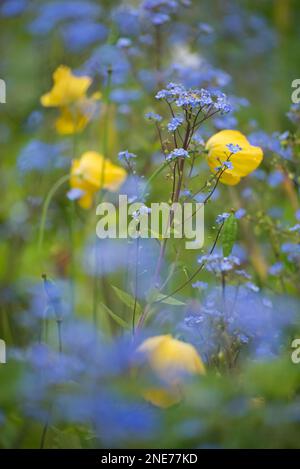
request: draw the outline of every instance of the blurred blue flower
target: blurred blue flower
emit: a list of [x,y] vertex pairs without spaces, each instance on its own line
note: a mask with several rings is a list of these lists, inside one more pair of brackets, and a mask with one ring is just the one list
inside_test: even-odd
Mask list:
[[29,0],[4,0],[1,5],[0,8],[0,16],[7,17],[12,17],[17,16],[21,14],[25,11],[29,4]]
[[249,140],[252,145],[261,146],[265,151],[269,151],[273,153],[277,154],[283,158],[288,160],[292,159],[292,148],[289,146],[284,144],[280,138],[280,133],[276,132],[270,135],[262,131],[258,131],[249,135]]
[[139,90],[131,89],[116,88],[111,92],[110,96],[111,100],[116,103],[120,105],[129,103],[135,101],[136,101],[141,98],[141,93]]
[[124,161],[124,160],[127,161],[137,157],[137,155],[133,153],[131,153],[127,150],[119,152],[118,157],[119,160]]
[[235,256],[231,255],[227,257],[223,257],[222,255],[216,254],[212,254],[208,255],[204,255],[199,257],[198,262],[200,264],[204,263],[204,267],[207,271],[212,272],[216,274],[221,273],[233,271],[240,265],[240,260]]
[[28,117],[25,123],[25,127],[26,131],[31,132],[35,131],[40,127],[43,122],[44,118],[44,116],[42,112],[37,110],[32,112],[31,113]]
[[272,265],[269,269],[269,274],[275,276],[277,276],[282,272],[283,268],[283,263],[281,262],[276,262],[276,263]]
[[195,281],[192,285],[193,288],[196,288],[200,290],[204,290],[208,288],[208,283],[201,281],[197,281],[196,283]]
[[298,125],[300,124],[300,103],[298,104],[292,104],[292,105],[287,115],[289,119],[293,124]]
[[71,23],[63,26],[62,31],[62,36],[65,44],[68,49],[72,52],[81,52],[88,47],[96,43],[102,42],[106,40],[108,34],[108,30],[106,26],[100,23],[97,23],[90,20],[81,20],[81,19]]
[[274,188],[281,184],[284,180],[284,173],[281,171],[275,170],[277,171],[274,171],[269,175],[268,180],[269,185]]
[[118,28],[121,35],[128,36],[136,36],[140,34],[139,11],[130,6],[126,5],[123,5],[113,10],[112,14],[112,18]]
[[121,85],[125,83],[130,69],[128,61],[122,51],[117,46],[106,44],[95,49],[90,58],[86,61],[81,70],[89,76],[95,76],[100,75],[106,84],[108,77],[108,72],[111,71],[111,80],[114,85]]
[[117,46],[120,48],[125,48],[125,49],[130,47],[132,44],[132,43],[131,39],[124,37],[120,37],[122,38],[119,38],[117,42]]
[[99,17],[101,10],[100,6],[89,0],[57,0],[49,1],[38,6],[36,19],[30,24],[28,28],[31,33],[37,35],[46,35],[52,31],[59,23],[70,20],[78,20],[82,21],[85,19],[94,19]]
[[238,209],[235,213],[235,217],[236,219],[240,219],[244,217],[246,214],[246,210],[243,208]]
[[214,125],[218,130],[229,129],[236,129],[238,125],[238,123],[237,118],[231,115],[225,115],[223,116],[219,116],[214,119]]
[[45,172],[52,169],[65,167],[69,164],[67,158],[64,158],[69,147],[66,143],[49,144],[38,140],[33,140],[22,149],[17,160],[17,168],[22,175],[32,171]]
[[110,392],[105,394],[101,393],[98,398],[94,410],[94,419],[98,435],[106,447],[118,447],[118,445],[127,444],[131,441],[144,441],[152,437],[160,429],[159,425],[160,421],[158,417],[158,412],[155,408],[151,407],[145,403],[133,403],[120,397],[117,393]]
[[146,119],[158,122],[161,122],[163,118],[162,117],[162,116],[158,114],[153,112],[148,112],[150,113],[145,114],[145,117]]

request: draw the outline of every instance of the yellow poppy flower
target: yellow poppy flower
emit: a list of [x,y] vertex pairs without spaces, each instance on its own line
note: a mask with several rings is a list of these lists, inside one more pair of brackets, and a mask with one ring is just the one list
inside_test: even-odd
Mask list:
[[103,188],[113,192],[118,190],[126,178],[127,174],[123,168],[114,164],[96,152],[91,151],[83,154],[80,159],[73,160],[71,169],[70,180],[70,185],[72,189],[80,189],[83,193],[79,200],[79,205],[83,208],[87,209],[91,207],[93,200],[94,194],[98,191]]
[[87,125],[92,118],[96,111],[96,103],[95,101],[101,98],[101,93],[95,93],[89,98],[84,98],[80,100],[76,103],[71,106],[61,108],[61,112],[60,116],[56,119],[55,125],[56,129],[59,134],[64,135],[72,134],[81,132]]
[[92,82],[91,78],[87,76],[80,77],[73,75],[71,69],[62,65],[57,68],[53,75],[54,84],[51,91],[41,97],[41,102],[44,107],[56,107],[60,108],[60,115],[55,123],[56,129],[59,134],[66,135],[81,132],[86,126],[93,116],[96,110],[95,102],[101,98],[101,93],[94,93],[91,97],[87,97],[86,93]]
[[63,107],[68,106],[85,97],[86,93],[92,82],[91,78],[87,76],[77,76],[73,75],[71,70],[69,67],[61,65],[57,69],[53,74],[53,78],[54,84],[51,91],[41,97],[41,102],[44,107]]
[[[242,177],[246,176],[255,170],[261,164],[263,157],[263,150],[259,147],[251,145],[245,136],[241,132],[234,130],[224,130],[215,134],[207,141],[206,148],[208,151],[207,161],[211,171],[216,174],[220,170],[216,168],[222,167],[223,172],[220,178],[220,182],[229,185],[235,185],[239,183]],[[228,146],[229,145],[237,146],[241,148],[235,153],[232,152]],[[223,164],[228,162],[230,166],[225,170]]]
[[145,356],[146,361],[156,376],[162,381],[165,386],[145,389],[144,398],[153,404],[165,408],[171,406],[181,400],[183,396],[184,375],[189,374],[187,375],[205,374],[205,367],[199,355],[194,347],[190,344],[175,339],[170,335],[162,335],[146,339],[141,345],[137,351]]

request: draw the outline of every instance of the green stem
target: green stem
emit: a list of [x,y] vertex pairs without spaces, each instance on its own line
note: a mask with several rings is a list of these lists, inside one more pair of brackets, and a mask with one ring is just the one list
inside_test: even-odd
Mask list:
[[61,177],[52,187],[48,193],[44,202],[42,210],[42,215],[39,229],[38,246],[38,252],[39,256],[40,256],[42,249],[43,244],[45,227],[48,209],[52,199],[57,190],[65,183],[69,180],[70,176],[69,174]]
[[[108,79],[106,89],[105,88],[104,100],[106,107],[105,111],[106,111],[104,123],[103,138],[102,146],[103,152],[103,161],[101,171],[100,191],[103,190],[104,183],[105,179],[105,171],[106,161],[108,150],[108,142],[109,120],[110,94],[111,86],[111,81],[112,71],[109,67],[108,71]],[[93,281],[93,304],[92,308],[93,314],[93,321],[95,328],[97,328],[98,322],[98,288],[97,265],[97,237],[95,240],[95,248],[94,261],[95,269]],[[103,289],[104,297],[106,292],[105,279],[102,280]],[[98,201],[100,204],[101,198],[100,196]]]
[[75,218],[75,206],[74,201],[71,201],[70,212],[69,226],[70,232],[70,286],[71,302],[71,306],[72,314],[76,313],[75,312],[75,306],[76,302],[75,293],[75,238],[74,240],[75,234],[74,224]]

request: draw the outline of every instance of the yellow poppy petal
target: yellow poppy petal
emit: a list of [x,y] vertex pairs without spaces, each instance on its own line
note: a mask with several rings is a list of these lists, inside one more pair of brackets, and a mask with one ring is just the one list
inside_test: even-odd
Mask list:
[[87,125],[90,119],[86,115],[77,110],[77,112],[72,112],[69,108],[65,107],[61,109],[61,113],[55,122],[55,126],[58,133],[62,135],[69,135],[81,132]]
[[195,375],[198,374],[205,374],[205,367],[199,355],[194,347],[190,344],[175,339],[170,335],[162,335],[146,339],[140,346],[138,350],[145,358],[150,368],[165,385],[160,387],[151,387],[144,390],[143,395],[145,399],[161,407],[168,407],[180,401],[183,395],[184,379],[185,374]]
[[93,201],[93,197],[94,193],[90,192],[86,192],[81,198],[80,196],[79,202],[78,202],[81,207],[81,208],[86,209],[90,209],[92,205]]
[[81,77],[73,75],[71,70],[69,67],[60,65],[53,75],[53,79],[54,83],[52,89],[47,93],[41,97],[41,102],[44,107],[58,107],[67,106],[84,97],[92,82],[91,78],[87,76],[81,76]]
[[[263,158],[263,152],[261,148],[251,145],[245,136],[241,132],[234,130],[224,130],[217,133],[210,138],[206,144],[206,148],[208,151],[207,161],[210,168],[213,173],[217,173],[219,167],[222,167],[223,163],[227,161],[231,162],[233,167],[225,170],[220,178],[220,182],[230,185],[234,185],[240,182],[241,178],[246,176],[255,170],[260,164]],[[241,146],[241,150],[234,154],[231,153],[227,146],[230,144]]]
[[103,155],[99,154],[96,152],[91,151],[83,154],[79,160],[74,160],[72,163],[70,179],[70,184],[71,188],[77,188],[89,193],[92,196],[102,187],[111,191],[117,191],[126,178],[127,176],[125,169],[114,164],[108,160],[104,159]]
[[143,392],[143,396],[145,400],[158,407],[165,409],[179,403],[182,399],[182,395],[178,392],[174,392],[173,390],[169,390],[161,388],[149,388]]
[[218,132],[211,137],[210,138],[206,143],[206,147],[209,151],[214,145],[218,145],[220,144],[224,147],[228,144],[232,143],[241,145],[242,146],[243,143],[249,144],[248,140],[247,139],[240,131],[234,130],[223,130],[219,132]]

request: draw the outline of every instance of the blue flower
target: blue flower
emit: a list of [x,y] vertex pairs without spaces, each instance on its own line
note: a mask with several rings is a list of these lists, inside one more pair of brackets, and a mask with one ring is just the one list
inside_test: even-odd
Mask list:
[[26,146],[22,150],[18,158],[17,163],[18,170],[23,174],[27,173],[31,171],[44,172],[56,168],[66,166],[68,162],[64,155],[69,146],[65,143],[50,144],[37,140],[33,140]]
[[293,232],[299,232],[300,234],[300,224],[297,224],[292,227],[288,229],[290,230],[288,231]]
[[236,144],[236,145],[232,143],[228,144],[226,146],[230,151],[233,154],[235,154],[241,151],[242,149],[243,148],[239,146],[241,145]]
[[100,75],[106,82],[108,78],[108,71],[111,70],[111,82],[115,85],[121,85],[125,83],[129,74],[130,66],[124,53],[116,46],[110,44],[106,44],[95,49],[91,56],[82,67],[81,71],[89,76],[95,77],[93,76]]
[[252,133],[249,137],[250,144],[257,146],[261,146],[265,151],[267,150],[273,153],[277,154],[284,159],[291,160],[293,152],[291,146],[285,144],[280,138],[280,134],[276,132],[270,135],[262,131]]
[[216,219],[216,223],[219,224],[225,223],[224,222],[225,220],[229,218],[230,214],[231,213],[225,212],[223,213],[218,215]]
[[200,23],[199,22],[198,27],[199,31],[209,35],[213,33],[214,31],[213,27],[210,25],[206,23],[202,23],[204,22]]
[[206,282],[198,281],[192,284],[192,288],[196,288],[200,290],[204,290],[208,288],[208,284]]
[[275,170],[277,171],[274,171],[269,175],[268,180],[269,185],[274,188],[281,184],[284,180],[284,173],[281,171]]
[[176,148],[167,156],[167,160],[172,160],[178,158],[189,158],[189,152],[182,148]]
[[137,157],[137,155],[133,153],[131,153],[127,150],[119,152],[118,157],[118,159],[122,161],[123,160],[127,161],[129,160]]
[[118,39],[117,43],[117,47],[126,49],[130,47],[132,44],[132,43],[131,39],[124,37],[122,37]]
[[228,102],[226,95],[217,90],[210,91],[206,89],[187,89],[181,84],[177,84],[172,82],[167,85],[167,87],[159,91],[156,95],[156,99],[165,100],[169,103],[174,103],[177,107],[197,113],[200,111],[208,113],[219,112],[222,114],[227,113],[232,109]]
[[68,191],[67,195],[68,199],[72,201],[77,200],[83,196],[84,195],[84,191],[80,189],[76,188],[72,188],[72,189]]
[[233,271],[240,265],[240,260],[236,257],[231,255],[227,257],[224,257],[218,254],[212,254],[208,255],[201,256],[198,260],[199,264],[205,263],[205,269],[210,272],[214,272],[215,274]]
[[62,33],[63,39],[66,46],[70,51],[75,52],[80,52],[92,45],[106,40],[108,34],[108,30],[106,26],[100,23],[96,23],[90,20],[79,20],[63,26]]
[[40,127],[43,122],[43,120],[44,116],[42,112],[38,111],[33,111],[28,117],[25,123],[25,127],[26,131],[31,132],[36,130]]
[[238,123],[237,118],[232,115],[222,115],[220,116],[215,118],[214,123],[214,125],[217,129],[222,130],[225,128],[228,129],[236,129],[238,125]]
[[180,4],[177,0],[145,0],[142,5],[143,10],[144,9],[152,24],[157,26],[169,22],[172,14],[176,12]]
[[12,17],[17,16],[23,13],[27,7],[28,5],[28,0],[4,0],[1,7],[0,8],[0,15],[4,17]]
[[145,113],[145,117],[150,120],[158,122],[161,122],[163,118],[162,117],[162,116],[158,114],[153,112],[150,112],[146,114]]
[[277,276],[282,272],[283,268],[283,263],[281,262],[277,262],[271,266],[268,271],[270,275]]
[[287,115],[289,119],[293,124],[298,125],[300,124],[300,103],[298,104],[293,104],[290,109]]
[[128,36],[138,36],[140,33],[139,14],[138,10],[128,6],[121,6],[114,10],[112,14],[112,18],[116,25],[121,35]]
[[197,145],[205,147],[203,146],[205,146],[205,142],[202,136],[196,133],[197,134],[194,134],[191,140],[191,142]]
[[116,88],[111,92],[110,97],[110,99],[114,102],[120,105],[127,104],[131,102],[136,101],[141,97],[141,92],[137,90],[131,89],[120,88]]
[[240,219],[244,217],[246,213],[246,210],[243,208],[238,209],[235,213],[235,217],[236,219]]
[[93,19],[99,17],[101,9],[98,5],[88,0],[60,0],[47,2],[38,6],[37,13],[37,17],[29,26],[29,30],[32,34],[39,35],[45,35],[49,33],[60,23],[69,20],[78,20],[82,21],[85,19]]
[[182,116],[176,116],[175,118],[174,116],[168,124],[167,127],[169,131],[170,132],[174,132],[181,126],[184,121],[184,117]]

